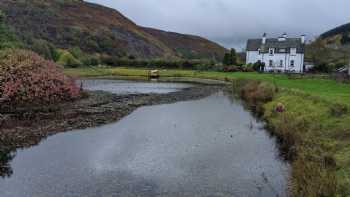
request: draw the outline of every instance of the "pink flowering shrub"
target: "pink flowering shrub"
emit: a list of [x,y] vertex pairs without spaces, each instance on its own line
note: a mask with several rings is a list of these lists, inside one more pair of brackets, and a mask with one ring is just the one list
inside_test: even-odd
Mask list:
[[71,100],[80,96],[80,88],[76,85],[74,80],[63,73],[63,70],[51,61],[46,60],[35,53],[27,50],[15,50],[11,49],[5,51],[0,54],[0,103],[8,103],[12,105],[41,104],[47,104]]

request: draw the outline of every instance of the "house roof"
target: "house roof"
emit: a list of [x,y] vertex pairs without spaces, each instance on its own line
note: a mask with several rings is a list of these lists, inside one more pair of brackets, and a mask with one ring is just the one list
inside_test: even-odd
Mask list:
[[[278,38],[268,38],[266,39],[266,43],[264,46],[262,43],[262,39],[249,39],[247,43],[247,51],[258,51],[258,49],[261,49],[262,52],[266,52],[267,53],[269,48],[282,49],[286,49],[286,52],[289,52],[290,48],[295,48],[297,49],[297,53],[302,53],[304,52],[305,44],[302,44],[301,39],[302,38],[285,38],[287,39],[283,41],[279,41]],[[278,49],[277,52],[279,51]]]

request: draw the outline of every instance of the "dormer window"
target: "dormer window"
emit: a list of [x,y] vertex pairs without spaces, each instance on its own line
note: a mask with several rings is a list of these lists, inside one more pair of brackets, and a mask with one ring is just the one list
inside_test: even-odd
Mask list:
[[295,56],[297,53],[297,49],[295,48],[291,48],[290,50],[290,54],[293,56]]
[[269,51],[269,55],[274,55],[274,48],[270,48]]
[[279,37],[278,40],[279,42],[283,42],[287,40],[286,39],[285,37]]

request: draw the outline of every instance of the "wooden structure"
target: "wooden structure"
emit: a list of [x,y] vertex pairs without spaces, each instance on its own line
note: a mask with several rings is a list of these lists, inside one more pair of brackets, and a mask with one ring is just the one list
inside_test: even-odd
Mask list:
[[148,74],[148,77],[152,79],[156,79],[160,77],[160,73],[159,70],[150,70]]

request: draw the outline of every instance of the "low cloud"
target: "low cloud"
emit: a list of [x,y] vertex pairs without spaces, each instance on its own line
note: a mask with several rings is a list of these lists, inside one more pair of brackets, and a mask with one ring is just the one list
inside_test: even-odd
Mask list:
[[272,36],[277,36],[285,32],[292,36],[298,36],[305,33],[309,39],[314,37],[336,26],[350,22],[350,16],[349,12],[350,0],[264,0],[247,0],[243,1],[239,0],[140,0],[90,0],[88,1],[111,7],[116,9],[138,24],[144,26],[182,33],[199,35],[215,41],[228,48],[233,47],[240,49],[244,47],[245,39],[259,37],[265,32]]

